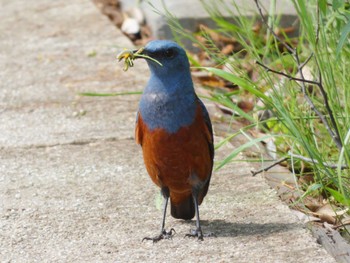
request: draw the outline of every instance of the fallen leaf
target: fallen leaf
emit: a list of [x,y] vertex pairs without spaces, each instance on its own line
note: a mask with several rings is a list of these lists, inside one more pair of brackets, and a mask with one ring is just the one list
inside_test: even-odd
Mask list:
[[338,210],[340,211],[335,211],[329,203],[326,204],[318,209],[314,214],[314,215],[318,216],[321,220],[331,224],[335,224],[337,221],[337,217],[341,216],[347,212],[348,210],[349,209]]
[[252,109],[253,111],[254,106],[253,102],[248,100],[242,100],[238,102],[237,105],[237,106],[245,112],[246,112],[246,113],[251,111]]

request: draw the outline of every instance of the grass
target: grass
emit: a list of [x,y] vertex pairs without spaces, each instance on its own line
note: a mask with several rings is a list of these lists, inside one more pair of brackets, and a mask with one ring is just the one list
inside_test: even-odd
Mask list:
[[[311,173],[313,179],[301,187],[305,192],[304,196],[320,196],[335,207],[350,208],[350,151],[349,147],[350,135],[350,49],[349,41],[350,27],[350,3],[344,0],[333,1],[330,5],[326,0],[315,1],[292,0],[295,7],[300,25],[298,37],[290,38],[283,32],[277,35],[267,28],[277,29],[281,17],[269,15],[259,30],[252,30],[261,18],[256,8],[257,14],[254,19],[236,15],[243,13],[243,9],[233,2],[226,6],[220,1],[202,1],[205,8],[217,26],[216,33],[235,40],[241,47],[241,51],[232,53],[229,57],[222,54],[217,43],[207,31],[192,34],[183,29],[171,12],[165,10],[168,21],[173,30],[176,39],[179,43],[184,39],[189,39],[194,43],[216,63],[215,67],[200,68],[239,86],[238,92],[219,93],[214,90],[210,99],[237,112],[250,123],[245,130],[260,128],[266,133],[265,137],[251,140],[234,151],[218,164],[219,168],[234,160],[238,153],[267,138],[274,138],[277,150],[277,158],[288,157],[289,165],[297,178],[302,178]],[[237,111],[237,104],[232,102],[248,96],[263,103],[262,107],[257,106],[250,112]],[[257,115],[263,111],[270,111],[274,117],[265,120],[263,126]],[[232,13],[230,17],[236,17],[234,23],[227,21],[219,11],[224,9]],[[242,132],[236,132],[216,146],[219,147]],[[271,6],[267,13],[274,14],[275,1],[271,1]],[[247,67],[257,75],[253,78],[247,74]],[[229,63],[231,72],[223,67]],[[200,65],[197,60],[194,65]]]

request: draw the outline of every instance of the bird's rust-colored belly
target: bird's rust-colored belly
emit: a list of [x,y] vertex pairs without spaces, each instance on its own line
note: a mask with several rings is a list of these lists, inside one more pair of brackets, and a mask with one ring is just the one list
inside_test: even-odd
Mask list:
[[170,134],[165,130],[160,128],[150,131],[142,120],[142,116],[139,116],[138,123],[136,130],[136,138],[142,146],[145,165],[148,172],[154,183],[161,187],[169,187],[171,199],[174,204],[180,203],[191,195],[192,187],[198,184],[203,184],[211,174],[212,164],[208,141],[210,135],[202,117],[200,108],[198,108],[194,122],[189,126],[180,128],[176,133]]

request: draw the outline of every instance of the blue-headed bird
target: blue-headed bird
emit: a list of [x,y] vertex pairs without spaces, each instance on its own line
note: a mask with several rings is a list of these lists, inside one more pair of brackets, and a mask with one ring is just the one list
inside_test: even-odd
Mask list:
[[[154,183],[161,188],[161,193],[164,198],[163,216],[160,234],[152,238],[147,237],[143,239],[156,241],[172,237],[174,230],[166,231],[165,226],[166,211],[169,197],[171,206],[171,215],[175,218],[189,220],[196,216],[196,228],[186,235],[196,237],[200,240],[203,240],[198,207],[202,202],[208,191],[213,165],[214,154],[212,125],[206,108],[195,92],[191,76],[189,62],[185,50],[173,41],[157,40],[148,43],[143,49],[136,52],[154,59],[146,59],[151,73],[150,78],[141,98],[138,111],[135,135],[136,140],[142,147],[144,162],[148,173]],[[163,65],[156,63],[155,59]]]

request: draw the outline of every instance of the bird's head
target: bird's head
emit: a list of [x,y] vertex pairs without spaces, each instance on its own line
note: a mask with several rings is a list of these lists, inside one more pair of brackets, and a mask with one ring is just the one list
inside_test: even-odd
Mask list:
[[[176,73],[181,75],[181,73],[190,74],[190,68],[187,56],[185,50],[176,43],[172,41],[166,40],[156,40],[150,42],[143,48],[133,52],[137,52],[142,55],[146,56],[146,60],[152,73],[160,77],[163,75],[170,75]],[[157,63],[151,59],[147,59],[147,56],[159,62]]]

